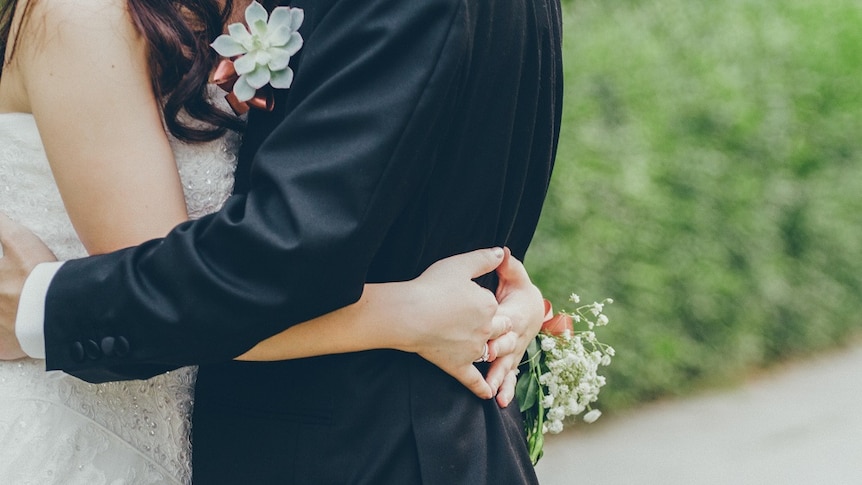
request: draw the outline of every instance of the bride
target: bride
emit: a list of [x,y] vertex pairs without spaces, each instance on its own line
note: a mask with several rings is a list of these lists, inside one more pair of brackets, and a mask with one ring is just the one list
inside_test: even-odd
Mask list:
[[[250,2],[171,1],[172,7],[152,7],[140,0],[0,0],[0,45],[6,53],[0,71],[0,210],[37,233],[61,260],[107,252],[164,235],[178,223],[216,210],[230,196],[241,124],[205,85],[216,56],[206,45]],[[0,455],[0,476],[6,484],[190,484],[189,416],[193,401],[194,368],[182,368],[145,381],[89,384],[61,373],[45,373],[43,361],[26,359],[0,364],[0,442],[6,445]],[[499,386],[498,402],[505,406],[512,399],[517,333],[508,330],[536,329],[537,319],[491,318],[496,308],[491,295],[470,280],[500,265],[499,251],[483,250],[440,261],[411,282],[369,285],[359,303],[291,329],[260,344],[239,358],[250,360],[276,360],[376,348],[390,348],[419,353],[463,382],[481,397],[490,398]],[[518,262],[507,256],[497,270],[508,289],[511,316],[536,315],[541,298]],[[489,338],[492,342],[485,357],[506,356],[508,364],[485,382],[471,364]]]

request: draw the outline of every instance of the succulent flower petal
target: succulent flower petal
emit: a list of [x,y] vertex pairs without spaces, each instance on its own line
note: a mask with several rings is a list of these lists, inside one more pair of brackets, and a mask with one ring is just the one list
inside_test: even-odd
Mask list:
[[228,32],[230,37],[245,47],[246,51],[250,50],[253,46],[253,37],[242,23],[233,23],[228,26]]
[[241,75],[237,80],[234,86],[233,91],[239,101],[244,102],[249,100],[255,96],[256,89],[249,85],[247,81],[247,75]]
[[288,65],[292,55],[288,50],[281,48],[272,48],[268,50],[271,57],[267,65],[271,71],[279,71],[285,69]]
[[290,21],[289,26],[291,30],[296,31],[299,29],[304,20],[304,10],[300,8],[290,8]]
[[230,58],[239,55],[243,54],[247,51],[243,46],[232,37],[228,35],[219,35],[211,45],[212,48],[221,56]]
[[264,42],[267,38],[269,29],[267,24],[265,20],[257,20],[253,23],[250,23],[249,26],[250,31],[254,37],[258,40]]
[[253,55],[249,54],[248,55],[244,55],[234,61],[234,67],[236,71],[239,75],[243,75],[247,74],[251,72],[255,69],[256,65],[255,58]]
[[290,88],[293,80],[294,74],[293,70],[288,67],[281,70],[271,72],[271,76],[270,83],[273,88],[278,89],[286,89]]
[[266,24],[268,16],[266,9],[257,1],[253,1],[245,10],[245,17],[247,25],[251,26],[258,21],[262,21]]
[[246,75],[246,81],[250,86],[256,90],[261,88],[270,82],[271,76],[270,70],[267,67],[258,65],[255,69]]
[[272,27],[284,27],[291,28],[291,19],[293,14],[291,13],[294,9],[287,7],[276,7],[270,15],[269,24]]
[[285,45],[290,39],[290,37],[293,32],[289,27],[285,25],[281,25],[274,28],[271,25],[268,34],[268,39],[271,46],[281,47]]
[[271,52],[272,48],[264,50],[258,50],[253,53],[256,66],[268,66],[272,60],[273,56]]
[[302,47],[304,42],[301,36],[298,32],[293,32],[290,36],[289,40],[283,47],[288,50],[291,56],[296,54]]

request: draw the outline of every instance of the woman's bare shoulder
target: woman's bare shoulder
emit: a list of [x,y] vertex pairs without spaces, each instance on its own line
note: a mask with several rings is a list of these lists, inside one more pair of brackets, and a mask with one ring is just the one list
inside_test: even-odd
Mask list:
[[19,0],[17,10],[18,15],[26,10],[29,3],[29,13],[37,22],[48,22],[50,26],[61,27],[83,23],[100,23],[127,18],[128,6],[127,0]]
[[[119,40],[138,41],[139,36],[129,14],[127,0],[22,0],[17,9],[16,30],[21,39],[19,45],[22,49],[37,53],[42,49],[61,46],[71,41],[78,47],[77,42],[115,42]],[[99,49],[98,45],[93,45],[92,49]],[[27,18],[20,18],[26,12]]]
[[17,15],[26,12],[26,16],[18,25],[17,33],[18,41],[9,66],[11,75],[18,75],[30,94],[35,91],[31,88],[38,84],[62,82],[82,78],[72,72],[85,72],[90,76],[113,75],[111,71],[123,70],[146,71],[146,49],[145,42],[133,23],[125,0],[26,0],[33,2],[27,10],[22,9],[27,4],[19,4]]
[[28,73],[34,78],[43,73],[42,67],[59,59],[68,59],[76,57],[86,58],[88,52],[96,53],[105,45],[117,44],[117,40],[126,39],[125,45],[135,44],[136,31],[132,25],[126,9],[126,0],[17,0],[4,57],[3,77],[0,81],[0,111],[30,111]]

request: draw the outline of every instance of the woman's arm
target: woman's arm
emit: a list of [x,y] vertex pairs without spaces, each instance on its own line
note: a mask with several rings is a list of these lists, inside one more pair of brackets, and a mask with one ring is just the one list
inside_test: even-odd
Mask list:
[[26,92],[22,103],[35,117],[55,179],[72,223],[89,253],[98,254],[134,245],[166,234],[177,224],[187,219],[183,195],[178,173],[162,122],[159,105],[152,90],[147,64],[147,46],[133,25],[123,0],[40,0],[32,6],[29,19],[23,24],[18,49],[4,76],[18,77]]
[[[320,355],[386,348],[418,353],[430,353],[468,342],[476,344],[471,348],[456,350],[470,352],[466,357],[470,363],[483,353],[483,342],[498,336],[508,330],[509,323],[490,324],[497,308],[495,297],[491,292],[474,283],[471,279],[495,270],[502,261],[502,251],[498,249],[484,249],[451,257],[437,262],[414,280],[394,283],[366,284],[359,302],[295,326],[260,343],[236,359],[252,361],[286,360]],[[486,325],[469,324],[465,322],[489,322]]]
[[[479,396],[485,398],[496,395],[500,406],[507,406],[514,395],[515,371],[529,343],[539,331],[544,315],[541,292],[532,283],[523,265],[506,250],[505,256],[497,250],[486,249],[447,258],[434,264],[414,280],[406,282],[366,285],[361,299],[356,303],[291,328],[258,344],[237,360],[267,361],[293,359],[325,354],[357,351],[375,348],[388,348],[417,353],[457,379]],[[496,298],[470,280],[495,269],[500,280]],[[494,362],[486,377],[481,377],[472,362],[482,353],[482,342],[490,340],[490,361]],[[475,322],[491,322],[490,327],[476,326]]]

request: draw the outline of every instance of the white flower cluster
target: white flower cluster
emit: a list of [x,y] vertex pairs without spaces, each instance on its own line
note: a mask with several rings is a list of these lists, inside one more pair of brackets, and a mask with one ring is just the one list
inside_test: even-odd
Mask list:
[[[547,410],[541,432],[556,434],[563,430],[565,418],[579,415],[585,411],[590,410],[582,418],[587,422],[594,422],[601,414],[600,410],[590,408],[590,404],[597,400],[600,390],[606,383],[605,377],[598,374],[599,367],[609,365],[614,354],[614,349],[598,341],[592,327],[607,325],[608,319],[602,312],[604,304],[611,302],[607,300],[602,303],[595,303],[581,308],[571,315],[574,321],[586,322],[590,330],[573,332],[567,331],[558,336],[543,334],[539,336],[541,348],[543,352],[543,367],[546,371],[539,376],[540,388],[543,396],[540,402],[542,407]],[[587,318],[584,314],[590,314],[595,318]]]
[[[601,411],[590,406],[598,399],[599,392],[606,382],[605,378],[598,373],[600,367],[609,365],[615,353],[613,348],[598,341],[594,329],[608,324],[609,320],[603,313],[605,305],[612,303],[611,298],[580,306],[573,312],[563,312],[553,316],[551,303],[546,300],[546,319],[539,334],[528,348],[526,361],[521,366],[526,367],[519,377],[516,387],[516,393],[524,419],[528,448],[532,462],[537,463],[543,453],[544,434],[562,432],[566,419],[585,412],[583,420],[591,424],[601,416]],[[572,294],[569,299],[577,305],[580,301],[578,295]],[[575,330],[575,323],[586,326],[587,330]]]

